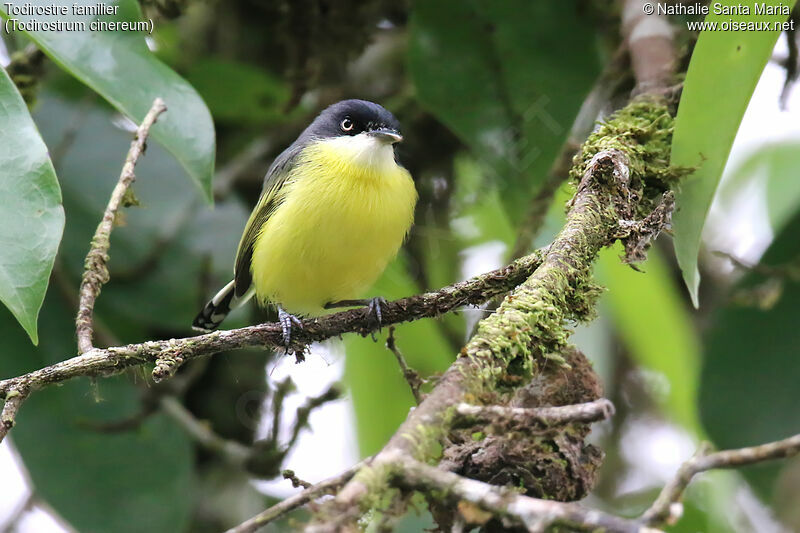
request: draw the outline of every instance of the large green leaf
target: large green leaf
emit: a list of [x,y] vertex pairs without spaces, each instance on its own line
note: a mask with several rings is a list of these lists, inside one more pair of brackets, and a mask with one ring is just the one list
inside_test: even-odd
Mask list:
[[61,194],[56,176],[45,145],[30,116],[26,104],[5,71],[0,67],[0,251],[0,299],[10,310],[28,334],[34,344],[38,343],[37,317],[45,295],[49,278],[64,227],[64,213],[61,203]]
[[[706,340],[707,345],[700,390],[700,409],[703,423],[714,442],[720,448],[748,446],[791,436],[800,432],[800,390],[797,386],[800,364],[797,348],[800,343],[800,330],[797,326],[797,318],[800,314],[800,283],[786,280],[782,295],[775,305],[769,309],[737,304],[737,297],[716,313]],[[767,265],[795,264],[800,256],[800,213],[796,213],[793,219],[770,247],[762,260]],[[779,465],[773,464],[746,470],[747,477],[765,498],[770,496]],[[762,275],[750,273],[736,286],[736,290],[752,291],[765,281]]]
[[697,395],[700,360],[700,345],[689,314],[669,273],[668,267],[655,248],[651,250],[647,262],[641,267],[646,273],[637,272],[619,261],[621,246],[601,252],[597,270],[598,280],[609,288],[603,300],[609,307],[618,332],[634,360],[643,367],[661,374],[669,381],[665,394],[657,399],[671,418],[696,435],[700,434],[697,411]]
[[[691,58],[679,107],[674,130],[671,160],[673,165],[700,166],[683,184],[677,198],[678,209],[673,222],[675,236],[674,243],[677,257],[694,304],[698,305],[698,289],[700,278],[697,263],[702,229],[740,123],[757,82],[780,34],[780,30],[762,31],[721,31],[702,31]],[[755,15],[755,1],[728,0],[718,3],[724,6],[745,6],[750,10],[748,15],[709,14],[706,19],[709,24],[767,22],[771,24],[784,21],[788,16],[776,15]],[[773,0],[757,4],[772,7],[781,5],[791,7],[795,1]]]
[[[90,24],[99,17],[74,15],[63,16],[15,15],[11,17],[24,22],[35,20],[41,23],[61,21],[84,22],[87,31],[27,31],[28,36],[49,56],[67,71],[107,99],[112,105],[137,123],[142,120],[157,96],[163,98],[169,111],[161,116],[152,131],[153,137],[170,151],[180,162],[210,201],[215,154],[215,138],[213,122],[206,106],[195,90],[184,80],[154,56],[148,49],[142,33],[130,31],[90,31]],[[105,5],[117,8],[117,14],[99,19],[106,21],[123,21],[140,20],[141,14],[136,0],[118,0]],[[91,0],[53,2],[68,7],[70,13],[74,6],[94,6],[98,3]],[[0,5],[0,15],[9,19],[5,5]],[[9,0],[14,7],[25,5],[24,1]]]
[[[21,409],[11,436],[29,474],[36,494],[80,532],[139,532],[168,533],[186,530],[190,515],[193,482],[192,473],[193,455],[190,441],[174,423],[160,415],[149,418],[137,429],[122,433],[108,434],[84,428],[86,422],[110,422],[128,417],[139,408],[139,393],[127,378],[109,378],[93,384],[87,379],[73,380],[59,387],[50,387],[32,395]],[[46,332],[38,349],[31,347],[21,332],[12,326],[4,311],[0,310],[0,350],[6,357],[0,358],[0,376],[5,377],[19,374],[60,360],[74,352],[73,312],[65,306],[58,291],[51,291],[42,309],[42,329]]]
[[511,219],[517,221],[532,193],[547,174],[598,71],[593,26],[590,21],[577,15],[577,1],[531,2],[527,0],[488,2],[447,0],[415,3],[410,22],[409,66],[419,100],[457,135],[494,171]]

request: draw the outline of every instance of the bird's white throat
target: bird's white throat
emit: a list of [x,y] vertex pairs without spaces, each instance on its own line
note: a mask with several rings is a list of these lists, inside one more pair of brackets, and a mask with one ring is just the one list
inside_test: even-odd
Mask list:
[[373,172],[388,171],[396,167],[395,157],[392,144],[364,132],[353,136],[342,136],[324,141],[344,160],[346,160],[351,164]]

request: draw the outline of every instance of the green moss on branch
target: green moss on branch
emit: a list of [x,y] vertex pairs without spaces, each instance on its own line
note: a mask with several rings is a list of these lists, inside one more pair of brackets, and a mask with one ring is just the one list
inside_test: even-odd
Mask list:
[[[514,389],[536,380],[545,368],[553,367],[553,357],[569,351],[567,344],[573,322],[589,320],[594,316],[595,302],[601,290],[592,279],[592,265],[600,249],[613,243],[621,234],[621,221],[629,222],[649,215],[658,204],[660,197],[687,171],[669,166],[669,157],[673,120],[667,107],[658,100],[641,99],[633,102],[613,116],[592,134],[576,157],[571,174],[577,185],[576,195],[571,202],[565,225],[546,252],[542,263],[532,275],[507,296],[495,313],[480,322],[475,335],[461,351],[461,356],[442,377],[423,403],[417,407],[373,462],[373,468],[380,469],[404,456],[412,456],[423,461],[436,459],[429,451],[451,431],[452,407],[459,402],[509,401]],[[590,461],[586,471],[574,471],[580,464],[565,465],[568,448],[579,449],[586,430],[579,428],[567,428],[552,441],[531,442],[541,464],[562,465],[563,475],[558,475],[559,485],[543,490],[542,480],[529,480],[528,484],[544,498],[565,498],[581,496],[590,488],[599,459]],[[346,507],[360,501],[374,484],[373,472],[362,471],[340,493],[336,502]]]

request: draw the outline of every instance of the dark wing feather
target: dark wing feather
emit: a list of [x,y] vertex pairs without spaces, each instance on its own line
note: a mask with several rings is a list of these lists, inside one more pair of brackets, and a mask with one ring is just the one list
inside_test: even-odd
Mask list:
[[239,298],[248,291],[252,282],[252,277],[250,269],[254,245],[261,229],[283,200],[281,190],[290,176],[296,157],[303,147],[296,142],[277,157],[266,174],[261,195],[247,223],[238,247],[234,271],[235,295]]

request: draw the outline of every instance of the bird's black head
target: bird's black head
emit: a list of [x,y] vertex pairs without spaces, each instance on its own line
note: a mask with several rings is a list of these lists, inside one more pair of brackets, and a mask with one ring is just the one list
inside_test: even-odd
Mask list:
[[320,114],[304,132],[301,137],[308,139],[315,138],[327,138],[343,136],[353,136],[363,133],[374,136],[388,143],[395,143],[402,140],[399,130],[400,126],[398,121],[393,114],[380,105],[372,102],[356,99],[351,99],[338,102],[323,110]]

